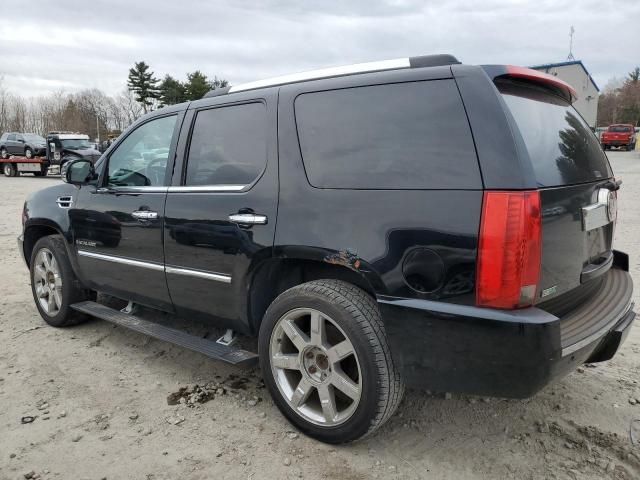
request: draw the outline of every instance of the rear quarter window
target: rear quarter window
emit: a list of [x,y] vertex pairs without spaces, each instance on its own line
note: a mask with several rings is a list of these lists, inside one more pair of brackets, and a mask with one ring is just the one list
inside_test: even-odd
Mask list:
[[359,87],[301,94],[295,99],[295,114],[303,162],[310,184],[319,188],[369,189],[470,189],[483,188],[473,141],[460,96],[453,80],[425,81]]

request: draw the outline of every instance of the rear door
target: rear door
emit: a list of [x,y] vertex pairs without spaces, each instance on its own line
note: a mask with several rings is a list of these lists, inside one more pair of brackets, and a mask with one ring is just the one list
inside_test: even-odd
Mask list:
[[543,230],[541,282],[539,286],[538,302],[553,298],[594,280],[607,272],[613,261],[612,244],[615,217],[616,187],[608,161],[597,139],[579,113],[565,100],[534,85],[528,85],[509,80],[498,80],[496,84],[524,142],[541,197]]
[[174,171],[174,179],[166,200],[164,239],[167,283],[176,310],[185,314],[202,314],[216,317],[238,330],[247,330],[245,323],[248,277],[254,265],[271,254],[275,229],[278,196],[277,131],[277,91],[272,89],[265,92],[227,95],[195,102],[186,117],[179,144],[178,162]]

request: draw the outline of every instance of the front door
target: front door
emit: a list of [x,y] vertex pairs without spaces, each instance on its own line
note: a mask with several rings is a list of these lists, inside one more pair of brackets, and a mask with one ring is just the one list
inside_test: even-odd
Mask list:
[[175,145],[183,113],[174,113],[150,119],[131,130],[109,155],[97,186],[80,189],[70,215],[82,278],[91,288],[143,304],[167,310],[172,309],[165,278],[162,231],[164,222],[164,206],[167,188],[175,154]]
[[276,104],[275,94],[252,97],[248,94],[236,94],[201,101],[187,113],[179,144],[174,180],[167,197],[165,228],[165,257],[167,282],[177,312],[201,314],[218,317],[222,324],[247,331],[245,306],[248,294],[248,274],[261,260],[270,256],[274,237],[278,194]]

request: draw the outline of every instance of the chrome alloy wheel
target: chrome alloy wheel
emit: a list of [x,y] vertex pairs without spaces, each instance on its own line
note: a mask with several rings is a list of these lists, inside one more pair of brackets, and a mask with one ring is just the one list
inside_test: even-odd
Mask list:
[[297,308],[288,312],[278,320],[271,334],[269,353],[272,373],[279,390],[292,409],[307,421],[320,426],[334,426],[344,423],[353,415],[359,403],[362,393],[362,377],[359,363],[354,347],[342,329],[328,316],[317,310],[309,308]]
[[42,248],[36,256],[33,279],[36,296],[42,310],[46,312],[49,316],[54,316],[58,314],[62,305],[62,279],[57,261],[50,250],[46,248]]

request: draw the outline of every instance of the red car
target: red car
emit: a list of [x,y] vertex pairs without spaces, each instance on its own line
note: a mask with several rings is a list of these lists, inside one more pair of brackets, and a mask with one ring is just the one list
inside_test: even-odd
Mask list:
[[615,146],[620,147],[626,147],[627,150],[634,150],[636,143],[636,135],[634,126],[630,124],[615,124],[609,126],[606,131],[603,132],[601,138],[601,143],[604,150]]

